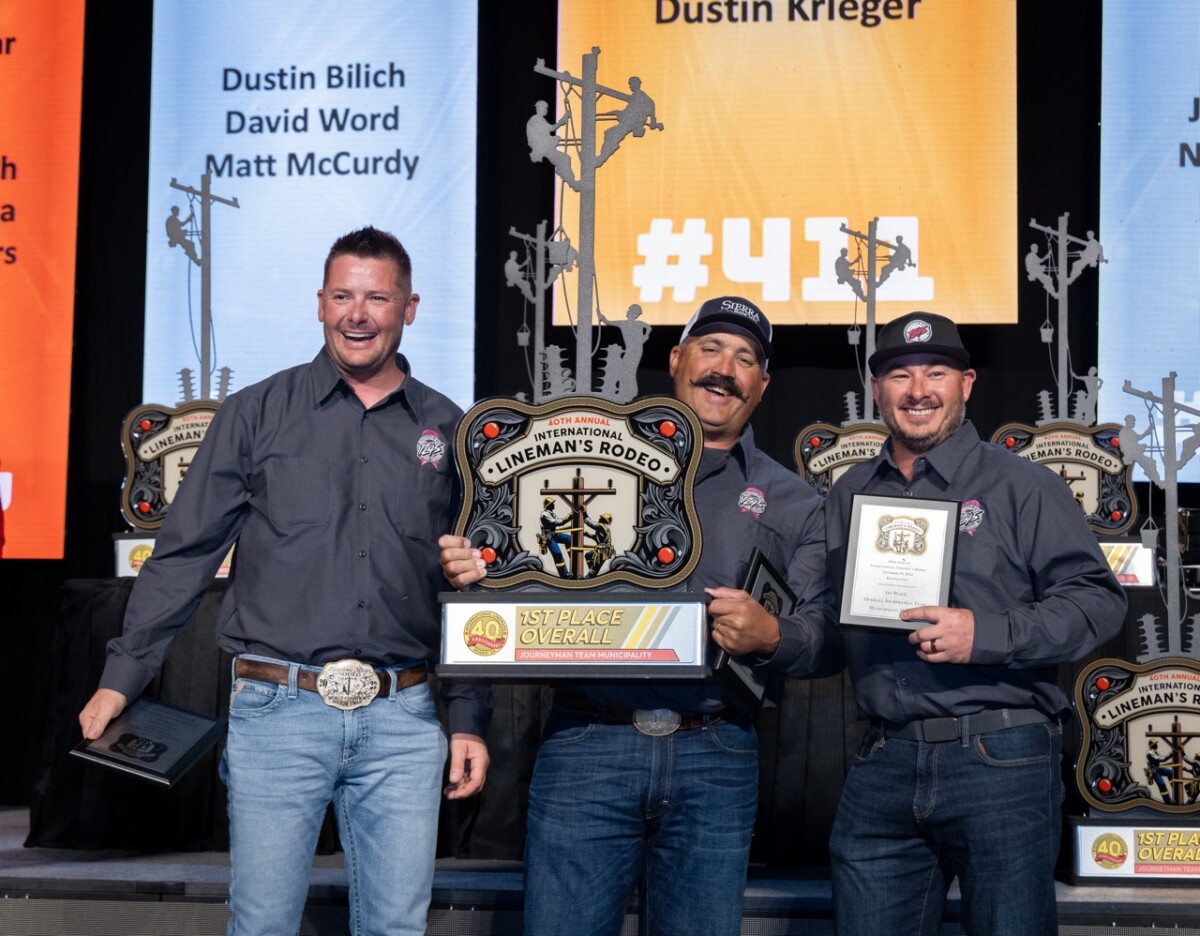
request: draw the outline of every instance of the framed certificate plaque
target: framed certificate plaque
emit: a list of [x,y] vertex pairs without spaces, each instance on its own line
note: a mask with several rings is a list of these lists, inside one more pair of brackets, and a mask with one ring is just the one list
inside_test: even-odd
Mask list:
[[911,631],[922,623],[901,621],[899,614],[904,609],[927,605],[948,606],[954,564],[960,505],[958,501],[886,496],[860,493],[853,494],[839,623]]

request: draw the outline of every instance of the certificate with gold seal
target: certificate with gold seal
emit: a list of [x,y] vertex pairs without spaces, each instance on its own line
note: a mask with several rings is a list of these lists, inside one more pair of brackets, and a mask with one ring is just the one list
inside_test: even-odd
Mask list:
[[901,621],[899,614],[904,609],[928,605],[947,606],[954,564],[960,506],[959,501],[886,496],[855,493],[852,502],[839,623],[911,631],[922,623]]

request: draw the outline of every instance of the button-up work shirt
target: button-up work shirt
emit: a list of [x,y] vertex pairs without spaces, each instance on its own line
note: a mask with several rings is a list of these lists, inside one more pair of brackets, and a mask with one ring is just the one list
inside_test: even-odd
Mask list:
[[[797,596],[793,613],[779,618],[781,644],[770,658],[750,657],[753,664],[791,676],[818,676],[838,671],[844,664],[840,635],[833,622],[831,596],[826,586],[824,529],[821,497],[809,484],[756,448],[752,427],[747,426],[731,451],[705,449],[694,491],[702,538],[701,559],[681,591],[700,593],[707,587],[743,588],[754,548],[759,548]],[[626,708],[670,708],[683,712],[715,711],[732,704],[716,678],[701,682],[662,681],[645,685],[583,685],[579,687],[601,703]],[[769,684],[769,694],[777,698],[782,687],[776,682]],[[710,654],[716,649],[710,640]]]
[[926,663],[916,657],[916,648],[907,643],[907,633],[857,627],[844,628],[847,656],[859,706],[870,717],[896,722],[935,716],[959,716],[994,708],[1035,708],[1052,717],[1068,710],[1068,700],[1057,679],[1056,665],[1080,659],[1121,630],[1127,601],[1067,485],[1050,470],[983,441],[968,421],[954,435],[914,462],[912,480],[906,479],[892,459],[890,440],[874,459],[851,467],[832,487],[825,507],[831,584],[841,600],[852,495],[857,492],[894,496],[957,500],[963,504],[949,605],[974,613],[974,640],[969,664]]
[[[222,649],[313,665],[351,657],[384,666],[437,659],[441,633],[436,596],[443,584],[435,539],[452,525],[458,502],[454,465],[454,429],[462,412],[452,401],[412,377],[403,355],[397,361],[407,375],[400,389],[367,410],[323,351],[309,364],[286,370],[231,396],[218,410],[169,510],[150,559],[141,570],[127,610],[124,635],[111,642],[101,685],[135,698],[158,670],[175,633],[189,619],[231,545],[237,542],[233,568],[220,611],[217,640]],[[485,734],[491,693],[480,687],[443,685],[451,731]]]

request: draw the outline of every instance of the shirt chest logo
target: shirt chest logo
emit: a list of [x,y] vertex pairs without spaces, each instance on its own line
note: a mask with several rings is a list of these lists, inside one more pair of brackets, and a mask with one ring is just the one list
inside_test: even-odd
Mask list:
[[985,510],[978,500],[972,499],[963,502],[960,509],[959,530],[973,537],[982,524],[985,514]]
[[749,512],[754,514],[756,519],[760,518],[767,505],[765,495],[761,490],[754,487],[747,487],[738,497],[737,503],[742,513]]
[[435,468],[440,467],[440,463],[446,452],[446,444],[438,432],[431,429],[427,429],[422,432],[416,446],[416,453],[421,465],[432,463]]

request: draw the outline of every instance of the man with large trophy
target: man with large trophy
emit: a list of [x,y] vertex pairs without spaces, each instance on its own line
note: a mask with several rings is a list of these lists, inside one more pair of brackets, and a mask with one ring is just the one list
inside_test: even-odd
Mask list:
[[[744,887],[757,802],[757,747],[752,708],[722,678],[565,681],[557,685],[531,782],[526,853],[525,929],[538,935],[618,933],[640,872],[645,922],[654,933],[739,933]],[[824,529],[820,497],[807,483],[760,452],[747,421],[767,389],[772,327],[763,312],[745,298],[721,297],[702,303],[669,357],[676,398],[698,416],[703,444],[693,490],[704,544],[683,588],[708,595],[710,659],[729,656],[777,698],[779,676],[820,676],[841,668],[843,655],[824,577]],[[491,573],[496,551],[477,537],[447,536],[440,541],[443,571],[455,588],[465,588]],[[780,614],[771,614],[746,588],[757,550],[781,580],[757,593]],[[606,529],[593,544],[581,546],[579,569],[588,574],[585,552],[605,552],[618,565],[622,557],[611,543],[624,540],[620,530]],[[617,497],[604,497],[605,511],[587,519],[611,528]],[[795,606],[784,612],[775,592],[793,593]],[[595,484],[592,497],[608,489]],[[585,521],[578,534],[592,531]]]

